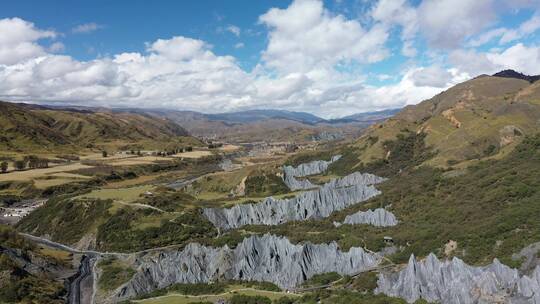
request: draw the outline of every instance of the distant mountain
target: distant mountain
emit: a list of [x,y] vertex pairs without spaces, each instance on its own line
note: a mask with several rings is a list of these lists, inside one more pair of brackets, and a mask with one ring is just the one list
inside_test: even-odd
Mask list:
[[0,150],[13,150],[25,152],[50,150],[55,151],[61,148],[67,148],[75,151],[90,146],[103,144],[112,145],[110,144],[125,145],[136,144],[142,147],[146,145],[165,141],[173,142],[180,137],[188,137],[189,133],[179,125],[168,119],[142,114],[114,111],[103,109],[80,108],[74,109],[11,103],[0,101]]
[[512,78],[525,80],[531,83],[540,80],[540,75],[531,76],[522,74],[513,70],[503,70],[503,71],[493,74],[493,76],[498,77]]
[[[111,109],[98,107],[41,105],[1,103],[0,108],[5,110],[0,115],[0,121],[6,121],[5,136],[0,135],[0,140],[9,141],[11,148],[18,148],[37,143],[41,148],[53,145],[71,146],[86,145],[95,142],[111,141],[121,139],[128,141],[150,140],[172,136],[187,136],[191,134],[196,136],[232,142],[273,141],[287,141],[298,142],[311,141],[324,138],[357,137],[365,127],[392,116],[398,110],[388,110],[355,114],[339,119],[327,120],[309,113],[270,109],[252,110],[225,113],[209,114],[192,111],[182,111],[162,109],[116,108]],[[17,119],[25,116],[29,119]]]
[[268,110],[253,110],[236,112],[215,114],[204,114],[210,120],[231,122],[234,123],[248,123],[270,119],[281,119],[294,121],[306,124],[314,124],[326,121],[323,119],[310,113],[302,112],[296,112],[281,110]]
[[[398,154],[405,155],[403,149],[420,147],[422,142],[433,151],[434,155],[420,161],[427,164],[442,167],[464,163],[487,157],[497,157],[510,151],[527,135],[532,135],[540,131],[540,81],[533,81],[540,76],[527,76],[508,69],[492,76],[477,77],[459,84],[435,96],[416,105],[408,106],[391,118],[370,127],[354,145],[358,153],[356,158],[348,158],[364,164],[384,159],[387,161]],[[396,140],[411,140],[409,143],[391,142]]]
[[319,136],[323,134],[340,134],[339,138],[346,136],[356,136],[366,126],[352,120],[339,125],[309,113],[280,110],[253,110],[215,114],[206,114],[192,111],[146,110],[137,109],[136,112],[165,117],[183,126],[192,134],[199,137],[204,137],[231,142],[278,141],[301,142],[311,141],[328,136]]
[[342,117],[342,118],[330,120],[330,122],[336,123],[339,122],[355,122],[372,123],[379,122],[386,119],[391,117],[398,113],[402,109],[398,108],[399,109],[390,109],[378,111],[358,113]]

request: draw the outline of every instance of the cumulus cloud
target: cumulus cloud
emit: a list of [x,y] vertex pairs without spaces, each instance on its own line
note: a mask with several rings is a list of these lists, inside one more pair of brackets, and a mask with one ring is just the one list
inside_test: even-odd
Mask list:
[[389,53],[384,44],[388,37],[388,33],[383,26],[375,26],[370,29],[365,29],[357,20],[350,20],[341,15],[333,15],[324,8],[322,1],[314,0],[296,0],[286,9],[273,8],[259,18],[259,21],[270,29],[268,46],[263,55],[263,59],[267,66],[283,72],[306,72],[317,67],[331,66],[340,61],[355,61],[365,63],[371,63],[380,61],[387,57]]
[[496,20],[496,16],[493,0],[477,0],[473,1],[467,0],[424,0],[420,5],[418,9],[418,18],[421,30],[430,45],[440,48],[448,49],[460,47],[464,40],[478,33],[492,24]]
[[525,46],[522,42],[505,49],[497,50],[493,50],[489,52],[478,52],[474,50],[457,50],[450,53],[449,58],[450,62],[457,68],[462,71],[467,73],[472,77],[482,74],[491,74],[504,69],[513,69],[528,74],[540,74],[540,46]]
[[453,76],[449,71],[438,66],[432,66],[430,67],[422,68],[416,71],[411,74],[411,78],[415,86],[419,86],[423,87],[427,86],[429,87],[442,88],[447,87],[448,83],[452,80]]
[[72,33],[90,33],[103,28],[105,27],[96,23],[90,22],[92,23],[87,23],[78,25],[72,28]]
[[36,28],[33,23],[17,18],[8,18],[6,19],[0,19],[0,65],[5,64],[10,65],[26,59],[33,58],[45,54],[44,48],[37,43],[38,40],[46,38],[54,38],[58,35],[54,31],[42,30]]

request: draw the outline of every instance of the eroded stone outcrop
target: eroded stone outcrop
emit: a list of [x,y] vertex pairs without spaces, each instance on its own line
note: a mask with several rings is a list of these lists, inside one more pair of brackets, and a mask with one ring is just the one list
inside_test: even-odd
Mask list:
[[291,221],[324,218],[329,216],[332,212],[344,209],[352,205],[362,202],[381,193],[372,185],[383,180],[370,174],[355,173],[342,178],[333,180],[317,189],[305,192],[289,199],[276,199],[270,196],[259,203],[238,205],[231,208],[207,208],[203,209],[204,216],[217,227],[223,229],[232,229],[251,224],[264,225],[276,225]]
[[292,244],[288,239],[267,234],[263,236],[253,236],[245,239],[233,249],[226,246],[219,248],[209,247],[194,243],[188,245],[183,250],[165,251],[158,253],[149,253],[137,258],[134,262],[137,272],[131,280],[116,290],[115,300],[117,301],[144,294],[156,289],[163,288],[175,283],[203,283],[221,280],[265,281],[273,283],[283,288],[293,288],[316,274],[331,272],[336,272],[345,275],[350,275],[368,270],[378,265],[381,260],[381,255],[369,253],[360,248],[351,248],[348,252],[340,251],[336,243],[324,244]]
[[430,302],[446,303],[450,304],[461,303],[540,303],[540,267],[535,268],[531,276],[520,276],[517,270],[502,264],[496,259],[489,266],[477,267],[468,265],[458,258],[450,260],[440,261],[435,255],[431,254],[425,259],[419,262],[412,254],[406,268],[397,273],[380,274],[375,292],[405,299],[408,303],[412,303],[419,299],[424,299]]
[[329,161],[319,160],[314,161],[302,164],[296,167],[288,166],[283,166],[283,179],[285,184],[292,190],[311,189],[317,187],[317,186],[313,184],[307,179],[301,180],[296,179],[296,177],[305,177],[311,175],[319,174],[325,172],[328,168],[329,165],[341,158],[341,155],[337,155],[332,157]]
[[398,222],[394,214],[382,208],[379,208],[372,211],[371,209],[367,211],[360,211],[351,215],[347,215],[343,223],[344,224],[367,224],[379,227],[385,227],[394,226],[398,224]]

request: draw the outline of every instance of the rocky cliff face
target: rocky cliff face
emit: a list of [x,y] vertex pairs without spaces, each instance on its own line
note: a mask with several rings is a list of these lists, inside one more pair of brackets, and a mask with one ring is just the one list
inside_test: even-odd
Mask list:
[[329,161],[318,160],[307,163],[302,164],[296,167],[288,166],[283,166],[283,179],[286,185],[292,190],[311,189],[317,187],[308,180],[299,180],[294,177],[305,177],[311,175],[319,174],[325,172],[328,168],[329,165],[341,158],[341,155],[337,155],[332,157]]
[[331,272],[336,272],[345,275],[350,275],[367,270],[379,264],[382,258],[378,255],[366,252],[361,248],[352,248],[347,252],[340,251],[336,243],[324,244],[291,244],[288,239],[267,234],[263,236],[255,236],[244,239],[236,248],[232,249],[226,246],[219,248],[208,247],[194,243],[190,244],[180,251],[165,251],[158,253],[149,253],[137,258],[135,264],[137,272],[131,280],[116,290],[115,301],[118,301],[147,293],[155,289],[163,288],[175,283],[195,283],[215,281],[220,279],[228,280],[262,281],[271,282],[283,288],[293,288],[316,274]]
[[435,302],[452,304],[459,303],[540,303],[540,266],[533,271],[531,276],[520,276],[517,270],[501,264],[496,258],[490,266],[476,267],[465,264],[462,260],[455,258],[449,261],[440,261],[431,253],[424,261],[418,261],[414,256],[410,257],[407,267],[397,273],[379,275],[378,286],[375,292],[405,299],[408,303],[412,303],[419,299],[424,299],[430,302]]
[[394,226],[398,224],[398,222],[394,214],[382,208],[377,208],[379,209],[358,212],[351,215],[347,215],[343,223],[346,224],[367,224],[379,227],[383,227]]
[[340,178],[333,179],[324,185],[327,187],[335,188],[352,186],[357,185],[371,185],[378,184],[386,180],[386,178],[376,176],[372,174],[366,173],[355,172],[344,177]]
[[383,180],[370,174],[364,174],[354,173],[350,175],[340,179],[333,180],[316,190],[309,191],[302,193],[291,199],[275,199],[271,197],[264,199],[261,203],[238,205],[228,209],[220,208],[207,208],[203,209],[203,215],[217,227],[223,229],[227,229],[238,228],[242,226],[251,224],[264,225],[278,225],[289,221],[322,218],[328,217],[332,212],[344,209],[352,205],[362,202],[381,193],[373,185],[374,182]]

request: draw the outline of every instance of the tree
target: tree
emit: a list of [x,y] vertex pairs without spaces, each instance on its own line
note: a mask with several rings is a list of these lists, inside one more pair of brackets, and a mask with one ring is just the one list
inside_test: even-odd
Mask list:
[[28,166],[28,168],[33,169],[39,167],[39,159],[38,157],[34,155],[29,155],[31,156],[25,156],[23,160]]
[[142,154],[140,150],[138,150],[137,153],[138,156],[141,156]]
[[6,173],[8,168],[8,163],[5,161],[4,161],[0,164],[0,168],[2,173]]
[[102,152],[102,156],[105,158],[109,156],[108,155],[107,151],[103,150]]
[[26,162],[23,160],[16,160],[14,163],[14,165],[15,169],[20,171],[25,169],[26,167]]

